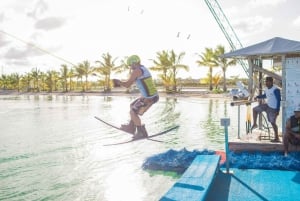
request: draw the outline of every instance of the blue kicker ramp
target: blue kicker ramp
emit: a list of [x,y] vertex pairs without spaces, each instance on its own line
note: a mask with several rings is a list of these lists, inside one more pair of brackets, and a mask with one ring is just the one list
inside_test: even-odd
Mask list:
[[193,161],[189,167],[184,173],[181,177],[172,187],[159,201],[198,201],[205,200],[208,191],[212,182],[215,177],[218,170],[219,170],[219,166],[220,156],[218,155],[198,155]]

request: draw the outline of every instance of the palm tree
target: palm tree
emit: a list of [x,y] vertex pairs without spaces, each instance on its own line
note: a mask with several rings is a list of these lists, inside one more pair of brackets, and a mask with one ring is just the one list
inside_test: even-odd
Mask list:
[[225,53],[225,47],[219,44],[215,50],[215,59],[219,67],[220,66],[222,68],[223,74],[223,92],[225,92],[227,91],[226,78],[226,72],[228,67],[231,66],[236,65],[236,63],[237,63],[235,59],[229,59],[222,57],[219,56],[222,55]]
[[11,89],[11,81],[12,83],[11,76],[9,75],[2,75],[2,81],[4,84],[4,89]]
[[196,61],[196,62],[200,67],[202,66],[209,67],[209,74],[208,72],[209,80],[209,89],[211,92],[213,88],[212,81],[212,75],[213,67],[217,67],[218,66],[215,60],[214,52],[212,48],[205,48],[205,52],[204,52],[197,56],[201,57],[199,58],[201,59]]
[[32,69],[31,73],[33,80],[33,88],[35,91],[36,89],[38,93],[40,91],[39,86],[39,80],[41,75],[41,71],[36,68],[34,69]]
[[73,83],[72,78],[75,77],[75,73],[74,68],[71,68],[69,72],[68,73],[67,77],[69,78],[69,91],[73,90],[72,89],[72,87]]
[[181,68],[188,71],[188,66],[180,63],[185,54],[186,53],[182,52],[178,55],[177,56],[173,49],[171,52],[166,51],[158,52],[157,53],[157,60],[153,60],[155,66],[148,68],[155,71],[161,71],[162,73],[163,74],[159,75],[160,77],[163,81],[166,87],[166,91],[169,91],[169,86],[172,85],[172,90],[173,92],[177,92],[177,77],[178,69]]
[[171,50],[169,58],[169,60],[171,64],[171,72],[173,84],[173,91],[176,92],[177,92],[177,72],[179,68],[183,69],[187,71],[189,70],[188,66],[180,63],[185,54],[185,52],[182,52],[177,56],[173,50]]
[[164,51],[158,52],[156,54],[157,60],[152,60],[154,64],[155,65],[151,67],[148,69],[155,71],[162,72],[162,74],[158,75],[162,80],[164,84],[166,91],[169,91],[169,87],[171,84],[171,76],[168,70],[169,70],[170,66],[171,66],[171,62],[169,60],[169,56],[168,51],[162,50]]
[[60,71],[61,75],[61,78],[63,87],[63,91],[66,92],[68,91],[68,87],[67,85],[68,79],[68,75],[69,71],[67,66],[66,64],[62,64],[61,67]]
[[215,87],[216,92],[220,91],[219,90],[219,84],[221,80],[222,76],[221,77],[221,72],[220,72],[216,73],[216,74],[212,76],[212,80],[213,84]]
[[57,91],[58,91],[59,87],[58,89],[59,86],[58,83],[59,85],[60,75],[58,71],[53,70],[51,71],[52,77],[52,81],[54,86],[54,90]]
[[58,72],[53,70],[49,70],[48,72],[47,70],[45,81],[46,87],[47,85],[48,90],[50,93],[54,91],[57,91],[57,82],[59,79],[59,74]]
[[23,85],[25,85],[27,90],[28,93],[31,89],[31,81],[33,78],[30,72],[28,72],[23,76],[22,81]]
[[0,78],[0,86],[2,89],[6,89],[6,75],[2,74]]
[[47,87],[49,93],[50,91],[50,94],[53,90],[52,78],[52,74],[50,70],[46,72],[46,76],[45,83]]
[[115,65],[115,62],[117,58],[113,59],[111,55],[108,53],[104,54],[102,54],[102,61],[96,61],[96,63],[99,63],[99,66],[95,68],[95,72],[97,72],[104,76],[104,90],[105,92],[109,92],[111,91],[111,87],[110,80],[111,74],[112,72],[117,70],[118,69]]
[[77,64],[79,65],[75,67],[75,75],[77,78],[77,82],[78,84],[78,80],[79,78],[82,87],[82,91],[84,91],[84,88],[82,80],[84,74],[84,70],[83,69],[82,64]]
[[45,72],[41,72],[41,77],[40,75],[41,83],[42,91],[46,91],[45,86],[46,88],[46,84],[47,74]]
[[94,68],[92,67],[91,66],[89,61],[85,60],[85,61],[82,62],[84,63],[79,64],[80,68],[82,68],[83,72],[83,76],[85,77],[85,84],[84,91],[87,91],[88,89],[88,76],[92,74],[94,72]]
[[[5,81],[3,82],[7,84],[6,85],[7,89],[17,89],[19,93],[20,89],[20,77],[18,73],[12,73],[12,74],[5,76]],[[4,78],[3,75],[2,77]]]

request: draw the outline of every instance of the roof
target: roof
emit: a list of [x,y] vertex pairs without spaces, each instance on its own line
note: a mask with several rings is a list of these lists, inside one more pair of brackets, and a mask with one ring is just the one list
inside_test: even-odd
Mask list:
[[253,56],[261,56],[276,55],[281,54],[296,53],[300,53],[300,41],[296,41],[277,37],[271,39],[243,48],[221,55],[221,57],[229,58],[230,57],[243,58]]

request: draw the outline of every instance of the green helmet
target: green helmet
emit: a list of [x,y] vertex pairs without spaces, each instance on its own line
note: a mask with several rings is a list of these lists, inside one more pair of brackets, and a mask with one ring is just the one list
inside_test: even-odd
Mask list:
[[127,65],[130,66],[135,63],[140,63],[140,59],[139,56],[135,55],[130,56],[127,60]]

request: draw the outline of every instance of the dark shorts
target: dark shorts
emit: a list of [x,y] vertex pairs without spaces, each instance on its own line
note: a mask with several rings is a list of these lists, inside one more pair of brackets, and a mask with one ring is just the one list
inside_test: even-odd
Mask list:
[[275,123],[274,124],[276,123],[277,115],[277,110],[269,107],[267,104],[263,104],[259,105],[253,108],[253,110],[257,112],[257,113],[266,112],[268,121],[271,123]]
[[141,97],[133,101],[130,105],[133,111],[136,111],[134,112],[139,113],[140,109],[143,108],[147,107],[149,103],[150,105],[151,103],[151,105],[157,102],[158,102],[159,98],[159,96],[157,95],[151,98],[146,99],[146,98]]
[[293,145],[300,145],[300,139],[291,134],[288,139],[289,143]]

